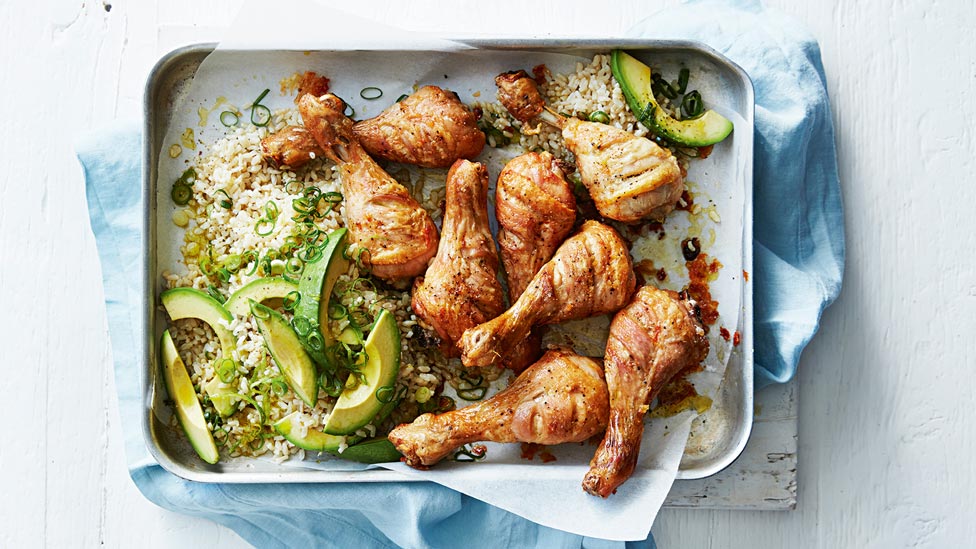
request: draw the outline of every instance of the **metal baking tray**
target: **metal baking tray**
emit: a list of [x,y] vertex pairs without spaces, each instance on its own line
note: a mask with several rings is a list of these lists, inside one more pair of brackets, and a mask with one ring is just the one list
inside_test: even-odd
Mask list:
[[[267,460],[237,459],[210,465],[198,458],[181,432],[161,422],[151,410],[165,392],[159,365],[157,343],[166,321],[157,309],[160,271],[157,262],[156,214],[157,164],[170,117],[203,60],[215,49],[216,44],[199,44],[176,49],[159,60],[148,77],[144,98],[145,120],[143,151],[144,247],[143,264],[143,307],[146,330],[141,341],[143,403],[142,425],[145,441],[153,457],[167,470],[186,479],[203,482],[258,483],[417,481],[422,479],[383,469],[344,471],[325,471],[282,466]],[[747,74],[734,63],[705,45],[689,41],[655,40],[514,40],[459,39],[486,56],[495,51],[527,51],[526,65],[532,65],[528,52],[558,52],[591,57],[595,53],[621,47],[651,61],[655,67],[668,68],[693,61],[707,74],[710,103],[735,111],[743,119],[746,127],[737,127],[732,137],[739,154],[748,156],[739,169],[729,168],[729,174],[744,194],[743,270],[752,271],[752,164],[754,113],[753,85]],[[680,479],[701,479],[721,471],[738,457],[750,436],[753,419],[752,283],[743,283],[739,327],[742,343],[731,352],[724,380],[710,409],[696,419],[676,478]],[[257,52],[239,51],[228,53],[245,56]],[[404,52],[386,52],[392,56]]]

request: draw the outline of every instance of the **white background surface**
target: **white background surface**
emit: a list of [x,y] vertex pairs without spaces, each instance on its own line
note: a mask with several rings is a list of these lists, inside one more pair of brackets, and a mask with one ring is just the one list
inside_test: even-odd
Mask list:
[[[800,369],[799,503],[796,512],[663,510],[654,529],[660,547],[830,547],[971,546],[976,536],[976,479],[973,366],[976,362],[976,221],[974,217],[976,136],[976,3],[966,0],[935,2],[798,2],[770,1],[806,22],[821,42],[834,111],[848,234],[848,261],[844,293],[824,317],[822,330],[803,356]],[[158,509],[142,498],[126,474],[96,253],[87,218],[81,174],[70,145],[75,136],[112,119],[138,117],[146,73],[160,55],[178,44],[216,38],[235,13],[236,0],[205,4],[190,0],[118,1],[109,12],[101,0],[7,1],[0,4],[0,104],[5,128],[0,135],[0,341],[0,406],[9,425],[0,447],[0,547],[57,546],[238,547],[245,543],[228,529]],[[410,29],[493,34],[608,37],[621,34],[637,19],[670,2],[558,2],[386,1],[358,3],[371,18]],[[269,23],[301,14],[277,14],[268,2]],[[322,21],[322,33],[340,22]]]

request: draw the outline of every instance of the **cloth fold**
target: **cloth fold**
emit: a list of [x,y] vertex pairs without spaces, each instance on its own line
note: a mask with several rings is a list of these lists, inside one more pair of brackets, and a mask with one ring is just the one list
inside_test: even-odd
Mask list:
[[[132,479],[145,496],[158,505],[177,512],[208,518],[231,528],[249,542],[262,547],[316,546],[331,547],[454,547],[461,543],[505,547],[620,547],[626,544],[576,536],[541,526],[433,483],[254,485],[214,485],[189,482],[168,473],[152,460],[144,444],[139,420],[142,406],[141,379],[146,374],[136,343],[142,332],[142,253],[141,138],[139,122],[123,122],[82,138],[75,147],[84,170],[89,210],[101,262],[112,351],[127,458]],[[843,219],[828,98],[817,44],[798,23],[753,1],[727,2],[705,1],[670,8],[634,26],[631,37],[699,39],[729,57],[751,74],[756,90],[754,266],[756,387],[792,378],[801,351],[816,331],[822,311],[839,294],[844,258]],[[652,537],[641,542],[626,542],[627,547],[655,547]]]

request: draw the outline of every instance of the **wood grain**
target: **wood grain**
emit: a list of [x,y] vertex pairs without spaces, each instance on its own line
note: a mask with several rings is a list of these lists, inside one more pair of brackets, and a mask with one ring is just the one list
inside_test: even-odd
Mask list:
[[[922,547],[971,546],[976,524],[969,516],[976,507],[976,438],[971,422],[976,399],[971,369],[976,363],[976,276],[973,166],[976,155],[976,4],[968,1],[897,2],[794,2],[775,0],[768,2],[804,20],[821,42],[836,126],[848,232],[848,265],[843,295],[825,315],[821,332],[804,354],[796,390],[800,394],[797,511],[779,513],[666,508],[654,528],[660,547]],[[2,68],[0,86],[6,129],[0,136],[0,286],[0,358],[6,381],[0,391],[13,426],[0,448],[0,547],[61,546],[164,547],[206,544],[215,548],[245,545],[235,534],[211,523],[162,511],[141,497],[126,474],[94,242],[88,227],[81,173],[70,146],[74,136],[110,120],[140,116],[143,82],[157,56],[179,44],[217,38],[241,2],[178,0],[110,3],[106,0],[34,2],[16,0],[0,3]],[[653,9],[673,2],[620,1],[609,10],[578,0],[563,2],[452,2],[379,0],[364,15],[409,29],[510,36],[616,36]],[[788,424],[798,411],[786,400],[780,428],[757,425],[757,441],[779,448],[766,461],[785,472],[793,468]],[[709,497],[734,499],[743,484],[731,471]],[[671,496],[674,504],[700,493],[699,487],[680,485]],[[759,397],[774,403],[792,388]]]

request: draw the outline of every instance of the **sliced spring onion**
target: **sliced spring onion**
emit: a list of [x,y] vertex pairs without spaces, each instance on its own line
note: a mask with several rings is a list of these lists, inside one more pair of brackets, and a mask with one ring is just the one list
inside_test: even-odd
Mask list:
[[701,95],[697,90],[693,90],[684,96],[681,103],[681,109],[683,117],[688,118],[694,118],[700,116],[704,111],[703,101]]
[[369,100],[373,100],[381,98],[383,96],[383,92],[380,88],[371,86],[364,88],[360,91],[360,96],[364,99]]
[[171,192],[171,197],[174,203],[180,206],[186,205],[192,197],[192,190],[189,185],[182,183],[177,183],[173,185]]
[[202,273],[206,276],[212,276],[216,274],[216,269],[214,268],[212,258],[205,256],[200,258],[199,262],[199,266]]
[[243,260],[241,255],[237,254],[232,254],[227,256],[223,259],[221,263],[222,267],[228,270],[228,272],[233,273],[237,272],[240,268]]
[[222,124],[226,127],[230,127],[235,126],[239,123],[239,115],[235,112],[230,110],[221,112],[219,119]]
[[301,193],[303,189],[303,184],[299,181],[295,180],[291,180],[285,184],[285,190],[290,194],[296,195]]
[[287,311],[293,311],[299,303],[301,299],[301,294],[297,290],[287,293],[283,299],[283,308]]
[[224,383],[231,383],[237,376],[237,367],[234,361],[229,358],[225,358],[220,360],[216,369],[216,372],[220,380]]
[[270,89],[265,89],[252,104],[251,111],[251,115],[250,119],[252,124],[259,127],[267,126],[272,117],[270,109],[266,106],[259,104],[270,91]]
[[347,103],[345,103],[345,108],[344,106],[343,114],[348,117],[351,118],[355,115],[356,111],[355,110],[352,106]]
[[207,288],[207,293],[221,304],[225,303],[227,298],[220,292],[216,286],[210,284]]
[[287,393],[288,387],[285,381],[280,377],[271,380],[271,386],[272,392],[278,396],[282,396]]
[[683,94],[686,91],[690,75],[690,70],[687,68],[682,68],[679,72],[677,91],[679,94]]
[[221,207],[225,209],[230,209],[232,206],[232,201],[230,196],[225,189],[218,189],[214,194],[217,204]]
[[290,257],[286,262],[285,267],[285,271],[289,274],[293,276],[297,276],[301,274],[304,268],[304,262],[300,258],[296,257]]
[[434,393],[427,387],[421,387],[416,390],[415,395],[415,401],[421,404],[426,403],[431,397]]
[[589,121],[604,124],[609,124],[610,120],[609,116],[606,112],[602,111],[594,111],[588,116]]
[[402,101],[402,100],[407,98],[409,96],[406,94],[401,94],[396,100],[397,103]]
[[267,236],[271,234],[274,230],[276,223],[274,219],[260,218],[255,225],[255,233],[261,236]]
[[265,212],[268,219],[276,220],[279,215],[280,211],[275,201],[270,201],[265,204]]
[[486,446],[478,444],[470,447],[466,445],[461,447],[453,456],[453,460],[457,462],[470,462],[479,461],[485,458],[487,451]]
[[376,399],[382,403],[386,404],[394,401],[396,391],[394,386],[388,386],[390,385],[378,388],[375,393]]

